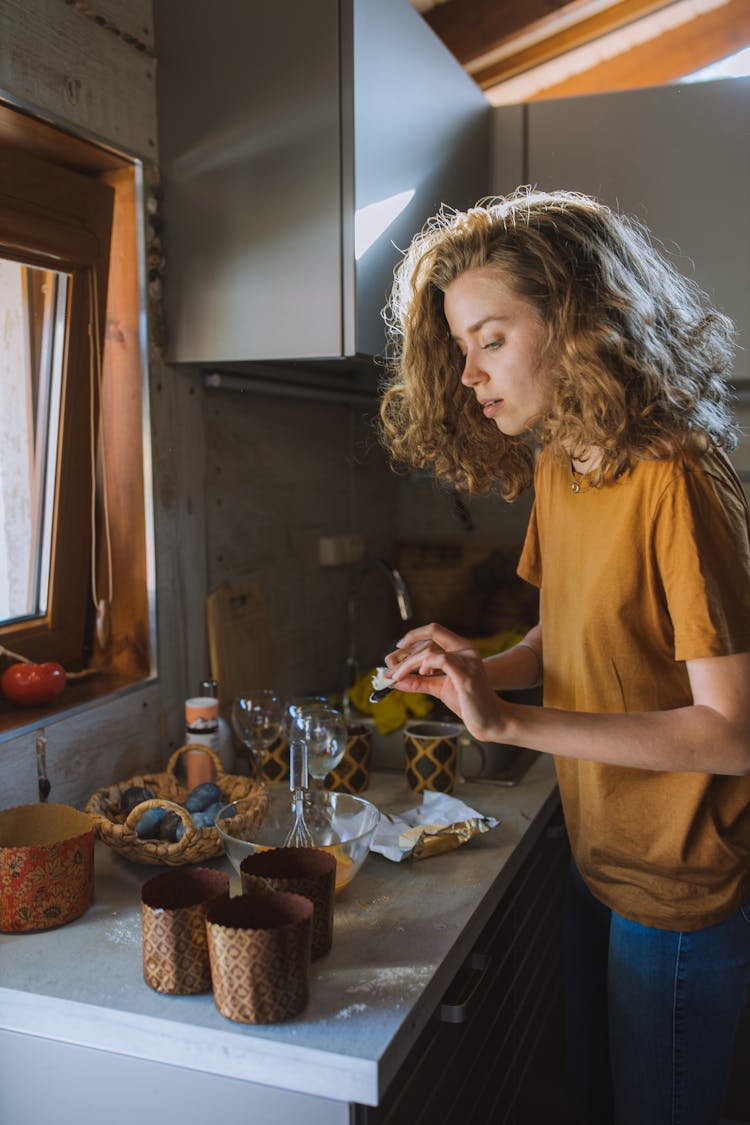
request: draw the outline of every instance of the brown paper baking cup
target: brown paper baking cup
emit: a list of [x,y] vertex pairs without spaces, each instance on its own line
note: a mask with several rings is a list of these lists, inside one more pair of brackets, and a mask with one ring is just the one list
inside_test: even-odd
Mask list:
[[458,737],[462,729],[459,725],[447,722],[408,722],[404,732],[405,767],[407,781],[412,791],[418,793],[425,790],[452,793],[456,782]]
[[325,778],[325,787],[331,790],[357,795],[367,790],[370,780],[370,762],[372,746],[371,731],[365,725],[351,725],[348,729],[348,738],[345,754],[337,766]]
[[218,898],[227,898],[229,893],[229,875],[206,867],[165,872],[150,879],[142,886],[141,899],[144,979],[149,986],[160,993],[188,995],[208,991],[211,987],[211,974],[206,935],[206,910],[208,903]]
[[313,903],[311,956],[314,961],[328,953],[332,945],[337,858],[331,853],[311,848],[279,848],[246,856],[239,865],[243,892],[262,890],[291,892],[302,895]]
[[66,805],[39,803],[0,810],[0,931],[15,933],[47,930],[73,921],[85,912],[91,903],[94,883],[94,822],[90,816]]
[[253,891],[232,898],[212,902],[207,909],[206,925],[215,1003],[220,1013],[233,1021],[251,1024],[267,1024],[291,1019],[304,1009],[309,999],[309,984],[313,904],[303,896],[287,892]]

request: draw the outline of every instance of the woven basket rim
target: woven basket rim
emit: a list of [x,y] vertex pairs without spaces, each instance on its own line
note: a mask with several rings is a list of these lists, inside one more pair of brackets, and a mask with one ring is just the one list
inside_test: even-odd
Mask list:
[[173,842],[157,839],[141,839],[127,822],[135,812],[134,808],[124,822],[113,820],[105,810],[127,789],[136,785],[143,785],[153,790],[156,796],[143,802],[135,808],[143,811],[151,807],[170,807],[184,820],[191,817],[176,798],[187,796],[189,789],[175,778],[175,770],[179,760],[188,750],[198,749],[210,755],[214,768],[214,778],[227,804],[239,797],[257,797],[260,802],[267,791],[265,785],[245,776],[225,773],[217,754],[212,748],[187,742],[172,753],[163,772],[145,771],[130,778],[96,790],[86,803],[85,810],[92,818],[97,837],[120,855],[137,862],[176,866],[189,863],[197,863],[221,855],[224,850],[222,839],[216,827],[197,827],[187,824],[182,839]]

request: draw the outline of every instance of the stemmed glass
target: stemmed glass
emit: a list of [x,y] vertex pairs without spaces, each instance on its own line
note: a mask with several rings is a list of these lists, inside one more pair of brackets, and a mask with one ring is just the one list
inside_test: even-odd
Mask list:
[[326,775],[338,765],[345,753],[347,742],[347,728],[345,718],[341,712],[332,708],[318,705],[307,707],[300,707],[291,720],[292,738],[302,738],[307,748],[308,770],[314,790],[323,790]]
[[259,689],[234,698],[231,715],[234,731],[248,753],[251,774],[257,781],[262,782],[263,754],[280,735],[284,716],[284,708],[280,697],[273,691],[266,689]]
[[325,696],[309,695],[294,697],[286,702],[284,711],[283,732],[286,741],[290,744],[295,736],[294,727],[303,712],[318,709],[326,709],[330,706]]

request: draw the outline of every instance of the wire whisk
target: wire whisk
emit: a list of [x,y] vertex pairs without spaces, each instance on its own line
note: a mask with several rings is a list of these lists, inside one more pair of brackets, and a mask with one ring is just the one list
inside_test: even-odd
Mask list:
[[294,820],[290,831],[284,843],[284,847],[314,847],[314,843],[304,817],[304,798],[308,783],[307,745],[301,740],[293,740],[290,745],[290,789],[293,795],[293,810]]

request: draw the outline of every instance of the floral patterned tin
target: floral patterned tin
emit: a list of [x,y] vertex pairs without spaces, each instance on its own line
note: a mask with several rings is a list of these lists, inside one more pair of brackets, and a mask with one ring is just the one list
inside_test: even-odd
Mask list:
[[91,816],[66,805],[39,803],[0,811],[0,932],[12,933],[39,931],[63,925],[79,917],[91,903],[94,879],[94,826]]

